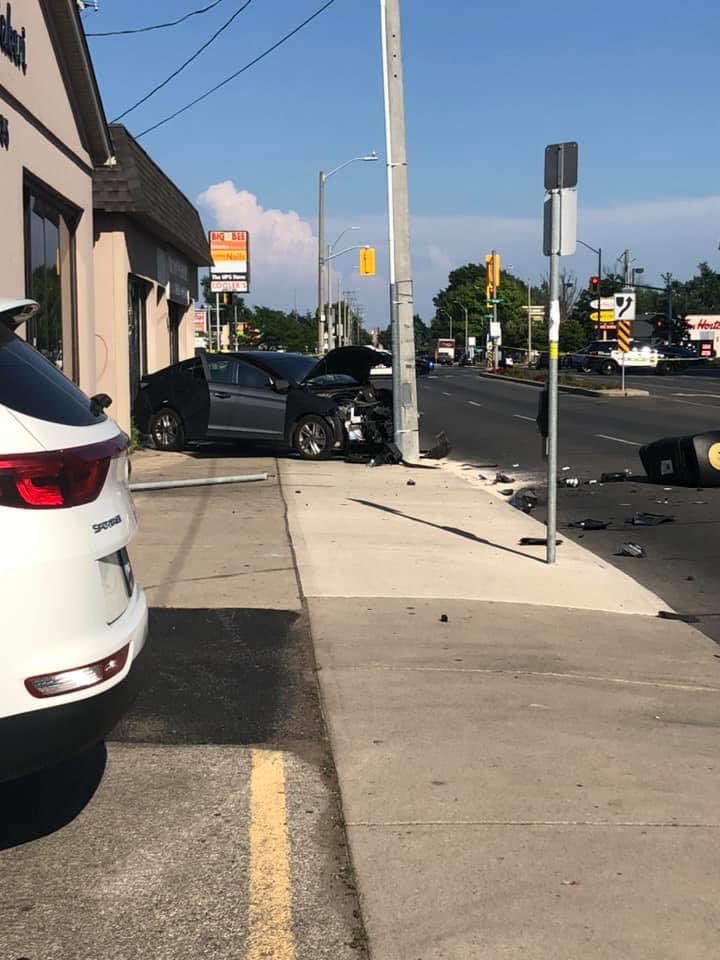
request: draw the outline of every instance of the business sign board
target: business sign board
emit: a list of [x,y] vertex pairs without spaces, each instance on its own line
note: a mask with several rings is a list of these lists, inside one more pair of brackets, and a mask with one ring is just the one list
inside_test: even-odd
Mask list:
[[210,287],[212,293],[248,293],[250,272],[249,265],[249,231],[210,231],[209,236],[210,253],[212,262]]
[[207,329],[207,313],[205,309],[194,309],[194,328],[197,333],[205,333]]

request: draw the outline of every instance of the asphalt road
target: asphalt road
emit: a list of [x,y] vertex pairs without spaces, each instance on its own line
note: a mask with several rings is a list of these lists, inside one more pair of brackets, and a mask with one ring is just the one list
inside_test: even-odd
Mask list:
[[[720,489],[671,488],[648,484],[637,453],[642,444],[663,437],[720,429],[720,378],[686,375],[663,378],[637,375],[628,378],[628,384],[651,390],[651,396],[637,399],[603,399],[567,394],[560,394],[559,464],[562,476],[598,480],[603,472],[631,470],[633,481],[559,490],[559,522],[561,535],[579,539],[583,545],[624,570],[659,595],[676,610],[698,616],[701,629],[720,644]],[[539,391],[532,387],[481,378],[475,370],[453,368],[419,380],[422,446],[429,447],[443,430],[452,445],[451,459],[478,465],[479,471],[492,479],[497,468],[515,478],[506,488],[534,487],[540,496],[537,519],[543,519],[545,461],[535,421]],[[638,511],[673,515],[676,521],[655,527],[635,527],[624,522]],[[587,532],[568,528],[568,523],[587,518],[613,521],[606,531]],[[616,556],[625,541],[640,543],[648,551],[645,560]]]

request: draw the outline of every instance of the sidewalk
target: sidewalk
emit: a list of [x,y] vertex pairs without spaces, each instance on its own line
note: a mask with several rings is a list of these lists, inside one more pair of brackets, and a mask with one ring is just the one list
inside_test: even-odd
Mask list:
[[309,610],[322,692],[373,960],[498,960],[504,958],[583,960],[708,960],[717,956],[718,838],[716,752],[720,710],[720,663],[713,643],[687,625],[656,619],[663,602],[620,572],[566,540],[554,569],[542,564],[543,548],[519,547],[519,537],[545,535],[538,523],[446,471],[285,462],[280,467],[291,532]]

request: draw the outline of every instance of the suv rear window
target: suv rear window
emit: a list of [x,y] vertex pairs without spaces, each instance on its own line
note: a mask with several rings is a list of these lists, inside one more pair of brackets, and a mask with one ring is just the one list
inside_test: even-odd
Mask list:
[[0,322],[0,403],[12,411],[46,421],[71,426],[89,426],[106,420],[105,414],[94,416],[91,412],[89,399],[46,358]]

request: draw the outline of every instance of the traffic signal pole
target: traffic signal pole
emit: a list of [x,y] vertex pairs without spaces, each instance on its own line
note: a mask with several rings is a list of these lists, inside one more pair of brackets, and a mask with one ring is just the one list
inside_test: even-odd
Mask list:
[[551,247],[549,268],[550,303],[548,357],[548,404],[547,523],[546,559],[549,565],[556,562],[557,505],[558,445],[558,377],[560,310],[559,296],[560,284],[559,273],[560,261],[560,189],[553,189],[551,194],[552,206],[552,220]]
[[393,332],[393,414],[395,442],[405,462],[414,463],[419,460],[419,442],[414,332],[414,303],[410,245],[408,188],[400,12],[400,0],[380,0],[387,146],[391,316]]

